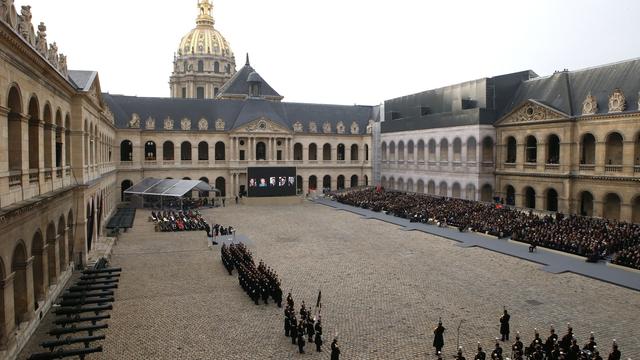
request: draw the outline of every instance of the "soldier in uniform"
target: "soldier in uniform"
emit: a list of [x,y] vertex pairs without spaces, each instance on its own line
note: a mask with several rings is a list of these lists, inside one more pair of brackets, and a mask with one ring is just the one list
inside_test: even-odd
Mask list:
[[290,324],[290,320],[288,314],[285,314],[284,324],[285,336],[289,337],[290,329],[291,328]]
[[459,347],[457,353],[455,357],[456,360],[466,360],[466,359],[463,355],[462,351],[462,347]]
[[312,318],[310,317],[308,317],[306,323],[305,323],[307,335],[308,335],[308,341],[311,343],[313,341],[313,337],[315,332],[314,327],[314,323]]
[[293,301],[291,292],[289,292],[287,296],[286,302],[287,300],[287,306],[291,308],[292,309],[294,309],[294,301]]
[[299,352],[300,354],[304,354],[305,338],[304,333],[300,332],[298,332],[297,345],[298,343]]
[[558,338],[557,334],[555,334],[555,331],[553,326],[551,326],[550,330],[550,334],[548,338],[547,338],[544,346],[547,357],[550,357]]
[[503,315],[499,318],[500,323],[500,327],[501,341],[508,341],[509,339],[510,325],[509,327],[510,316],[505,308],[504,311]]
[[571,344],[567,353],[567,359],[570,360],[577,360],[580,354],[580,348],[577,343],[577,341],[574,337],[571,342]]
[[438,324],[438,325],[433,331],[434,334],[433,347],[435,347],[437,353],[441,351],[444,345],[444,336],[443,336],[446,329],[442,326],[442,322],[440,320]]
[[321,333],[315,332],[315,337],[314,342],[316,346],[316,351],[318,352],[322,352],[321,346],[323,345]]
[[335,337],[331,345],[331,360],[339,360],[340,354],[340,350],[338,344],[338,339],[336,338]]
[[318,334],[322,335],[322,330],[321,319],[318,318],[315,325],[314,329],[316,334]]
[[571,341],[573,338],[572,328],[569,323],[568,325],[567,323],[568,328],[567,329],[567,334],[565,334],[562,338],[560,342],[560,348],[566,353],[571,345]]
[[500,345],[499,341],[500,340],[496,338],[496,342],[495,347],[491,355],[492,360],[502,360],[502,356],[503,350]]
[[591,331],[589,341],[584,345],[583,349],[586,350],[593,352],[594,352],[595,349],[597,345],[594,339],[594,333],[592,332]]
[[483,350],[480,344],[480,342],[478,342],[478,348],[477,353],[474,358],[474,360],[486,360],[486,354]]
[[524,353],[524,346],[520,338],[519,332],[517,332],[516,335],[516,341],[512,346],[512,353],[514,358],[520,356],[521,358]]
[[618,350],[618,346],[616,341],[615,339],[613,340],[612,349],[608,357],[608,360],[620,360],[621,356],[621,352]]
[[530,355],[535,351],[538,346],[542,346],[543,344],[538,331],[537,328],[533,328],[535,333],[534,338],[531,343],[529,347],[525,349],[525,355],[529,356]]
[[295,318],[293,318],[293,321],[291,325],[290,333],[292,340],[292,344],[296,345],[296,340],[298,336],[298,328],[295,322]]

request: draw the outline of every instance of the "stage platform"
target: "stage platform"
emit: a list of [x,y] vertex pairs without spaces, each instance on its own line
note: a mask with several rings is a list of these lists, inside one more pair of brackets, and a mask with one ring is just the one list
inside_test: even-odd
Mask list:
[[240,202],[245,205],[270,206],[274,205],[278,206],[297,205],[302,204],[304,198],[300,196],[288,196],[284,197],[243,197]]

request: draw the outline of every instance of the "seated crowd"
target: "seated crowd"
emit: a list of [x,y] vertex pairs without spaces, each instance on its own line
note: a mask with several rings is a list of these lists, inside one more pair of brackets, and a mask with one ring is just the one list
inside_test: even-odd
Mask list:
[[195,211],[190,210],[188,211],[162,211],[156,212],[152,211],[150,218],[155,224],[156,231],[168,232],[177,231],[195,231],[200,230],[207,231],[209,230],[209,226],[206,221],[197,210]]
[[463,231],[469,230],[493,235],[499,237],[510,237],[514,240],[545,247],[588,257],[595,260],[612,256],[616,264],[640,269],[640,224],[634,224],[612,220],[572,215],[568,216],[559,213],[554,216],[541,216],[529,211],[528,212],[495,204],[459,199],[378,189],[364,189],[334,195],[339,202],[408,219],[413,222],[432,223],[442,226],[447,225],[454,226]]

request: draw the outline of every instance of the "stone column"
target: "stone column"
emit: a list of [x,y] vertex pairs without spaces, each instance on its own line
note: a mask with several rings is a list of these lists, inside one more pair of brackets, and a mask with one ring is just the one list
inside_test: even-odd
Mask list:
[[[620,216],[620,220],[622,221],[631,222],[632,220],[632,205],[628,202],[623,202],[621,203]],[[622,199],[622,201],[626,201],[625,200],[629,201],[632,199]]]
[[193,144],[191,144],[191,163],[197,163],[199,160],[199,153],[198,144],[195,145],[197,146],[193,146]]
[[[601,174],[604,172],[605,162],[606,149],[606,145],[605,142],[601,142],[597,141],[595,145],[595,172]],[[594,211],[594,216],[598,216],[602,216],[602,212],[601,212],[597,215]]]
[[[623,151],[622,155],[623,173],[631,175],[635,174],[634,173],[634,166],[635,158],[634,160],[635,144],[635,137],[628,136],[630,140],[623,142]],[[621,211],[621,219],[629,221],[631,220],[631,212],[629,212],[629,217],[625,218],[622,214],[622,209]]]

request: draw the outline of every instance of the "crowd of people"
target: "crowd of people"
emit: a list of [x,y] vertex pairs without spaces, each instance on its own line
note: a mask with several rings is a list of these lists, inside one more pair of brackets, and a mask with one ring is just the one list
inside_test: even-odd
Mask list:
[[186,231],[206,231],[210,228],[207,222],[197,210],[190,210],[188,211],[157,211],[159,212],[152,211],[150,218],[155,224],[155,230],[163,232]]
[[[501,342],[509,342],[509,315],[505,309],[504,315],[500,317],[500,328],[501,338],[496,338],[495,344],[489,355],[490,360],[501,360],[505,359],[522,360],[526,359],[535,360],[603,360],[596,342],[593,331],[581,348],[571,326],[567,323],[567,331],[561,338],[555,331],[554,327],[550,326],[549,335],[544,340],[537,329],[534,329],[533,339],[528,344],[522,341],[520,333],[516,334],[515,341],[510,345],[512,353],[508,354],[508,350],[503,349]],[[440,320],[438,326],[433,330],[434,338],[433,343],[438,359],[442,358],[441,350],[444,345],[444,337],[445,329]],[[607,359],[612,360],[621,360],[621,354],[617,342],[613,340]],[[483,349],[481,343],[478,342],[477,352],[474,356],[474,360],[487,360],[487,354]],[[466,360],[460,347],[455,358],[459,360]]]
[[619,265],[640,269],[640,224],[634,224],[613,220],[573,215],[565,216],[560,213],[543,216],[530,211],[524,211],[495,203],[488,203],[452,198],[385,190],[379,188],[361,190],[335,194],[335,198],[342,203],[392,215],[408,219],[413,222],[429,223],[441,226],[455,226],[461,231],[474,231],[501,237],[510,237],[514,240],[549,248],[588,257],[592,260],[611,258]]
[[261,299],[266,305],[270,296],[280,308],[282,301],[282,293],[280,280],[275,272],[261,261],[256,268],[252,254],[245,244],[241,243],[227,245],[223,244],[221,248],[221,255],[222,261],[229,274],[232,275],[234,268],[238,273],[239,284],[254,302],[257,306]]

